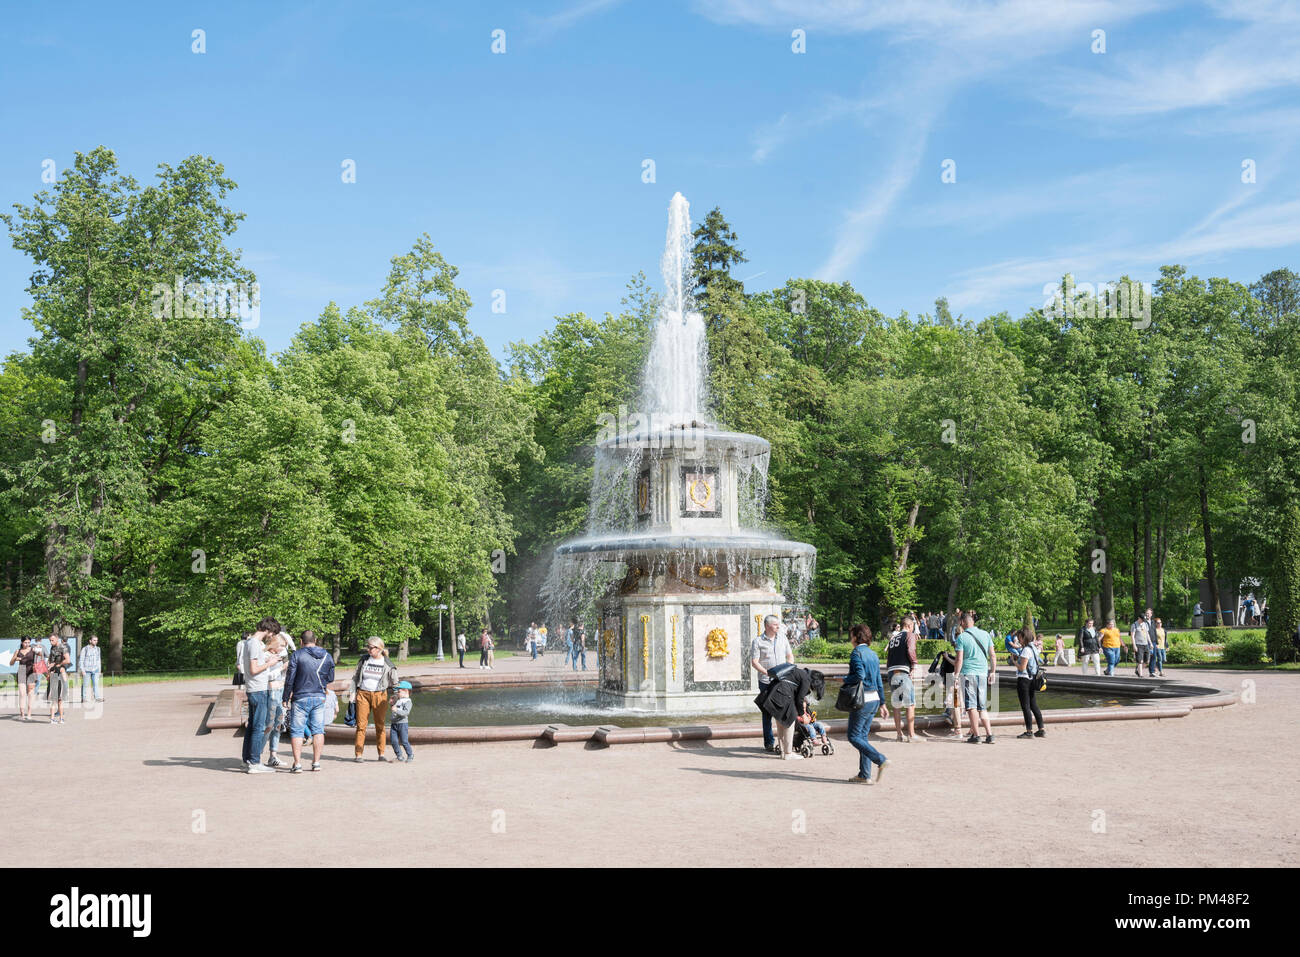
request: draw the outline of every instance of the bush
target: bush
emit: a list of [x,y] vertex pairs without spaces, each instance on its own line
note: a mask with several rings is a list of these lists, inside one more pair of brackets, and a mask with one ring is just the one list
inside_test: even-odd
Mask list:
[[1257,631],[1244,633],[1230,638],[1225,642],[1222,659],[1225,663],[1236,665],[1253,665],[1261,663],[1266,654],[1266,647],[1264,637]]
[[1167,662],[1171,664],[1199,664],[1209,662],[1209,657],[1200,646],[1189,642],[1179,642],[1170,646],[1167,651]]
[[819,637],[808,639],[798,646],[799,656],[805,658],[823,658],[828,657],[830,649],[830,644],[823,638]]
[[1200,629],[1198,639],[1200,643],[1209,644],[1220,644],[1225,643],[1232,631],[1229,627],[1223,626],[1213,626]]
[[1176,644],[1194,644],[1200,641],[1200,637],[1197,632],[1166,633],[1171,647]]
[[942,651],[952,647],[947,641],[942,639],[924,639],[917,642],[916,652],[918,663],[927,665]]

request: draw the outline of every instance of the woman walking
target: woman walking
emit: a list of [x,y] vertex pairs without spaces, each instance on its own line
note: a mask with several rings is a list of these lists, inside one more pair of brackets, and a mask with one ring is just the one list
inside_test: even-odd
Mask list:
[[385,754],[386,737],[385,732],[385,720],[389,705],[389,691],[398,685],[397,670],[386,655],[384,642],[381,638],[371,637],[367,647],[368,655],[359,662],[353,678],[356,698],[356,734],[354,744],[355,762],[362,763],[367,723],[370,715],[374,716],[376,739],[379,760],[390,762],[392,758]]
[[[1042,665],[1041,653],[1031,635],[1026,635],[1023,629],[1016,634],[1020,642],[1021,652],[1016,661],[1017,671],[1017,693],[1022,712],[1026,730],[1018,738],[1046,737],[1042,715],[1036,700],[1037,675]],[[1031,717],[1037,724],[1037,731],[1034,733]]]
[[1118,664],[1123,643],[1114,618],[1110,618],[1101,632],[1101,648],[1107,662],[1106,675],[1113,675],[1115,667]]
[[31,721],[31,708],[36,696],[35,688],[38,676],[35,669],[39,648],[29,636],[20,639],[20,647],[12,654],[9,664],[17,667],[16,681],[19,694],[19,710],[24,721]]
[[871,785],[871,764],[878,765],[877,782],[883,777],[883,770],[888,762],[885,756],[870,744],[868,737],[877,708],[881,708],[882,718],[889,718],[888,706],[884,704],[884,690],[879,667],[879,659],[870,646],[872,631],[866,624],[860,623],[851,627],[852,652],[850,658],[850,670],[844,681],[844,687],[852,687],[860,683],[863,685],[863,707],[850,712],[848,723],[848,741],[860,753],[858,774],[849,779],[851,783]]
[[1154,667],[1155,675],[1163,677],[1163,668],[1167,655],[1167,633],[1160,618],[1155,618],[1152,659],[1149,669],[1149,675]]

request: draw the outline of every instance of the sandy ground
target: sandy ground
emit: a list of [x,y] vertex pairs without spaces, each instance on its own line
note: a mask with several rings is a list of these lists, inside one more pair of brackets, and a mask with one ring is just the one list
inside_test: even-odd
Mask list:
[[[892,761],[880,786],[852,786],[857,752],[840,740],[834,756],[782,763],[747,741],[736,746],[625,745],[606,749],[514,743],[425,746],[411,765],[378,763],[371,745],[364,765],[353,764],[350,746],[327,744],[321,773],[247,775],[239,771],[240,738],[231,731],[200,733],[202,717],[224,683],[203,681],[110,687],[101,714],[70,709],[67,725],[18,721],[11,698],[0,711],[0,800],[10,813],[30,807],[34,824],[7,827],[2,858],[7,865],[241,865],[251,844],[264,847],[268,864],[321,866],[390,848],[412,865],[749,865],[778,859],[791,864],[823,864],[853,847],[862,865],[1276,866],[1300,862],[1300,749],[1294,729],[1300,702],[1300,673],[1177,671],[1177,677],[1230,689],[1253,681],[1254,702],[1169,720],[1050,726],[1046,740],[1020,741],[1004,728],[992,747],[943,738],[907,745],[882,736],[876,744]],[[559,669],[559,655],[540,662],[499,660],[497,671]],[[1023,808],[1033,807],[1038,853],[1027,854]],[[893,840],[904,827],[917,839]],[[406,669],[421,674],[447,665]]]

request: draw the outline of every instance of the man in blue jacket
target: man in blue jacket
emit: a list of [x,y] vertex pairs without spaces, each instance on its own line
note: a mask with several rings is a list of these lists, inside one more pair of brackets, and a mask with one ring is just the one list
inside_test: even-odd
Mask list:
[[319,771],[323,746],[326,700],[329,685],[335,678],[334,661],[328,652],[318,646],[314,631],[306,630],[301,635],[302,646],[290,658],[285,679],[283,698],[286,709],[292,704],[290,725],[291,745],[293,757],[292,773],[301,773],[301,753],[305,734],[310,734],[312,741],[312,771]]

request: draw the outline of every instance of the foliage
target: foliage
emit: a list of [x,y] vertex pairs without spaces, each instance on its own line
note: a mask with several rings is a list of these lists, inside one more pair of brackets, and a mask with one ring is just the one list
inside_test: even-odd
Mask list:
[[1171,664],[1198,664],[1210,662],[1210,658],[1202,648],[1198,645],[1186,642],[1177,642],[1168,647],[1166,661]]
[[1266,644],[1263,636],[1258,633],[1254,633],[1234,635],[1225,642],[1222,653],[1222,659],[1226,664],[1243,665],[1258,664],[1266,657]]

